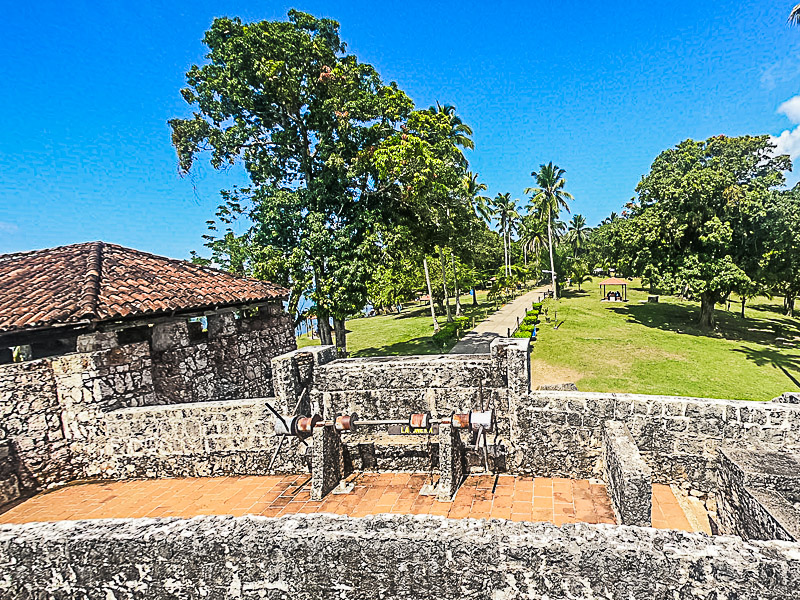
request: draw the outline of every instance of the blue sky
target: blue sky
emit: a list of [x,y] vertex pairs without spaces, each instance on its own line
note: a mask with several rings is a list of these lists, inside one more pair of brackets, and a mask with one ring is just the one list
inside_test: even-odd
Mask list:
[[375,65],[385,80],[395,80],[421,108],[438,101],[453,104],[475,131],[476,150],[467,155],[492,195],[508,191],[520,199],[538,164],[552,160],[567,170],[567,189],[575,195],[574,211],[584,214],[592,226],[628,200],[656,154],[686,138],[784,132],[782,148],[800,156],[800,101],[777,108],[800,93],[800,29],[785,24],[792,1],[673,1],[664,3],[559,1],[432,3],[410,1],[398,2],[50,2],[6,3],[0,25],[0,253],[100,239],[174,257],[187,257],[190,249],[202,249],[202,234],[218,203],[218,190],[237,180],[241,172],[218,173],[204,162],[190,178],[179,178],[166,120],[190,114],[179,93],[187,67],[204,59],[201,38],[214,16],[241,16],[244,20],[281,19],[291,7],[340,20],[342,36],[361,60]]

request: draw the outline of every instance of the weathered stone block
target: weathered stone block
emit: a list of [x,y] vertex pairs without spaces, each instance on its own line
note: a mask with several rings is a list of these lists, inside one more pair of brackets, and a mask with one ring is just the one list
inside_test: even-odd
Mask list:
[[440,477],[437,489],[437,501],[451,502],[463,480],[466,471],[464,451],[459,432],[449,423],[440,423],[439,428],[439,459]]
[[613,506],[621,524],[628,525],[651,526],[652,492],[652,476],[650,467],[644,462],[632,437],[624,423],[616,421],[606,421],[604,427],[603,455],[609,494]]
[[310,496],[312,500],[320,500],[335,488],[345,476],[341,436],[333,426],[321,426],[314,428],[312,436],[312,478]]

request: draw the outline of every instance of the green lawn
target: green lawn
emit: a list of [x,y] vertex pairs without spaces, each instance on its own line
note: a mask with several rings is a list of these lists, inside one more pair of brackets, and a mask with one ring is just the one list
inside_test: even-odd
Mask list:
[[[587,284],[585,291],[569,290],[559,302],[548,301],[551,323],[542,323],[532,356],[532,382],[534,387],[543,383],[575,382],[581,391],[603,391],[679,395],[720,398],[767,400],[784,392],[800,389],[800,351],[797,346],[800,335],[799,320],[782,316],[781,300],[758,299],[746,307],[746,320],[740,317],[737,305],[733,304],[730,312],[718,305],[717,312],[718,330],[708,333],[696,327],[700,304],[661,295],[659,304],[642,303],[647,297],[646,291],[636,288],[628,290],[629,302],[623,304],[601,303],[596,284]],[[554,329],[552,319],[557,311],[559,329]]]
[[[433,332],[429,304],[415,304],[406,306],[401,315],[393,314],[348,320],[346,324],[348,332],[347,339],[348,351],[351,356],[376,356],[393,355],[436,354],[449,351],[455,344],[455,339],[443,349],[435,345],[430,338]],[[479,306],[473,308],[471,295],[466,294],[460,297],[464,315],[481,320],[490,305],[486,304],[487,291],[477,291]],[[297,338],[298,348],[319,343],[318,339],[311,340],[306,334]],[[446,319],[443,315],[437,315],[438,323],[444,324]],[[451,308],[454,312],[454,304],[451,299]]]

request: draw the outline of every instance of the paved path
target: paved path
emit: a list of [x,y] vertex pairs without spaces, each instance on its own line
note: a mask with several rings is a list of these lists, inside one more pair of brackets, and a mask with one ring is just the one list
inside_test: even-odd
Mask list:
[[453,348],[449,353],[456,354],[468,354],[489,353],[490,344],[495,338],[506,336],[509,330],[513,332],[517,326],[517,317],[521,320],[525,315],[526,309],[541,298],[549,286],[543,286],[526,293],[501,308],[485,320],[477,324],[475,328],[466,334]]

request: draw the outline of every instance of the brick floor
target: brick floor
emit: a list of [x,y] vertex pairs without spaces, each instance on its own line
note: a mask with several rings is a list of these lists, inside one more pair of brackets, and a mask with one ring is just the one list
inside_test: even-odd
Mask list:
[[[263,476],[140,480],[76,484],[38,495],[11,508],[0,514],[0,523],[111,518],[167,517],[190,517],[207,514],[280,516],[285,514],[323,512],[360,516],[379,513],[430,514],[458,518],[502,518],[520,521],[549,521],[558,525],[568,522],[615,523],[614,514],[604,485],[580,480],[481,475],[467,478],[452,503],[444,503],[418,493],[430,477],[424,474],[394,473],[371,474],[364,473],[349,477],[355,486],[350,494],[331,494],[321,501],[311,501],[309,496],[310,476]],[[653,525],[691,530],[686,518],[668,486],[654,486]]]

